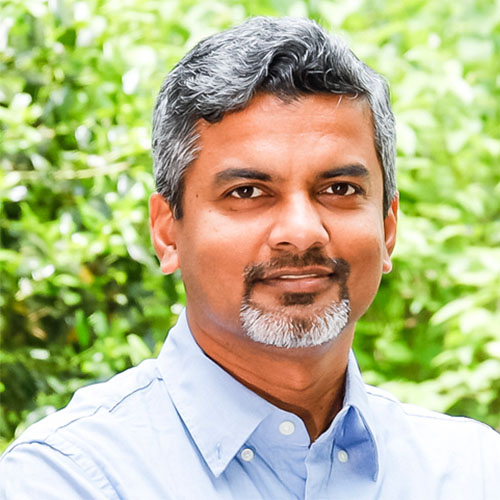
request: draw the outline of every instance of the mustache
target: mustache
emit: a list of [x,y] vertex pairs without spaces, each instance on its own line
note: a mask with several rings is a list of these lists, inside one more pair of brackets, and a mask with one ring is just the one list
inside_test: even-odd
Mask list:
[[299,268],[316,265],[331,270],[331,279],[340,281],[345,283],[349,274],[350,267],[347,261],[341,258],[330,258],[322,254],[320,249],[312,249],[300,255],[289,252],[285,252],[271,259],[267,263],[251,264],[245,267],[244,272],[244,281],[248,291],[255,283],[264,280],[269,273],[282,269],[291,268]]

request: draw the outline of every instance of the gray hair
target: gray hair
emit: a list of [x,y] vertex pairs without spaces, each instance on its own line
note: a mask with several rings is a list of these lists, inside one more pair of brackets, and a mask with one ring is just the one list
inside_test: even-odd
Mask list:
[[389,89],[385,79],[357,58],[342,39],[329,35],[313,21],[305,19],[255,17],[238,26],[211,36],[200,42],[184,57],[166,77],[157,99],[153,117],[153,146],[154,171],[157,189],[169,203],[177,220],[183,216],[182,203],[185,172],[199,152],[197,124],[200,119],[213,123],[221,121],[225,113],[240,110],[246,107],[258,92],[275,95],[286,102],[307,94],[320,93],[344,94],[367,99],[372,114],[376,152],[383,171],[384,183],[384,215],[396,193],[395,168],[395,124],[390,105]]

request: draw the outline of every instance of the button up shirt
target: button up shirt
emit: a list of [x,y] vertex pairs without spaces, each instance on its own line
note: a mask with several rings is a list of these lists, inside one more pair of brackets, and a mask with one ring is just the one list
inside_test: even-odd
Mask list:
[[311,443],[304,423],[295,415],[277,408],[242,385],[206,356],[195,342],[183,313],[169,335],[158,359],[146,361],[104,383],[80,389],[67,407],[29,428],[4,454],[0,467],[0,498],[12,500],[46,499],[251,500],[323,499],[488,500],[500,500],[500,435],[486,425],[464,418],[454,418],[400,403],[392,395],[364,384],[353,355],[349,358],[343,407],[329,427],[315,442]]

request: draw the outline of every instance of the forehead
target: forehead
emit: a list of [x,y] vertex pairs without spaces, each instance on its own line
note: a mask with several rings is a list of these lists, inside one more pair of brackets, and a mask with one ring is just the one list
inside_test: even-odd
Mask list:
[[[305,130],[313,122],[320,126],[327,128],[339,121],[336,116],[339,109],[341,114],[349,110],[367,122],[373,130],[371,109],[365,96],[355,96],[343,94],[329,94],[323,93],[302,95],[284,100],[272,94],[266,93],[259,93],[241,110],[226,113],[220,122],[210,123],[204,120],[198,121],[197,128],[200,133],[207,136],[217,132],[221,128],[221,124],[226,127],[241,126],[244,122],[247,127],[256,126],[260,128],[267,124],[263,120],[264,116],[271,117],[301,117],[301,128]],[[295,128],[298,124],[293,120],[287,120],[289,130]]]
[[302,96],[287,103],[271,94],[258,94],[244,110],[226,114],[221,121],[213,124],[203,121],[198,122],[200,154],[189,170],[203,170],[206,176],[224,168],[252,167],[280,171],[284,176],[299,171],[312,171],[324,165],[330,167],[336,164],[364,164],[380,171],[374,143],[374,135],[371,111],[366,100],[346,95],[318,94]]

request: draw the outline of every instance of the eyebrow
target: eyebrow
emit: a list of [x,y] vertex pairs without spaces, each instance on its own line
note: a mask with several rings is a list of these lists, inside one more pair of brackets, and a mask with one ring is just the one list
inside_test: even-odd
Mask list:
[[317,176],[321,179],[328,179],[343,176],[360,177],[369,179],[370,175],[369,170],[365,166],[358,164],[351,165],[347,165],[345,166],[332,168],[321,173]]
[[[257,180],[265,182],[269,182],[273,180],[273,177],[269,174],[259,170],[244,168],[229,168],[218,172],[215,176],[215,184],[220,185],[236,179],[244,179]],[[318,176],[319,179],[327,179],[344,176],[369,178],[370,175],[368,170],[365,166],[358,164],[353,164],[340,167],[335,167],[322,172]]]
[[220,185],[232,180],[244,178],[245,179],[258,180],[268,182],[272,180],[272,176],[259,170],[240,168],[229,168],[218,172],[215,176],[215,184]]

